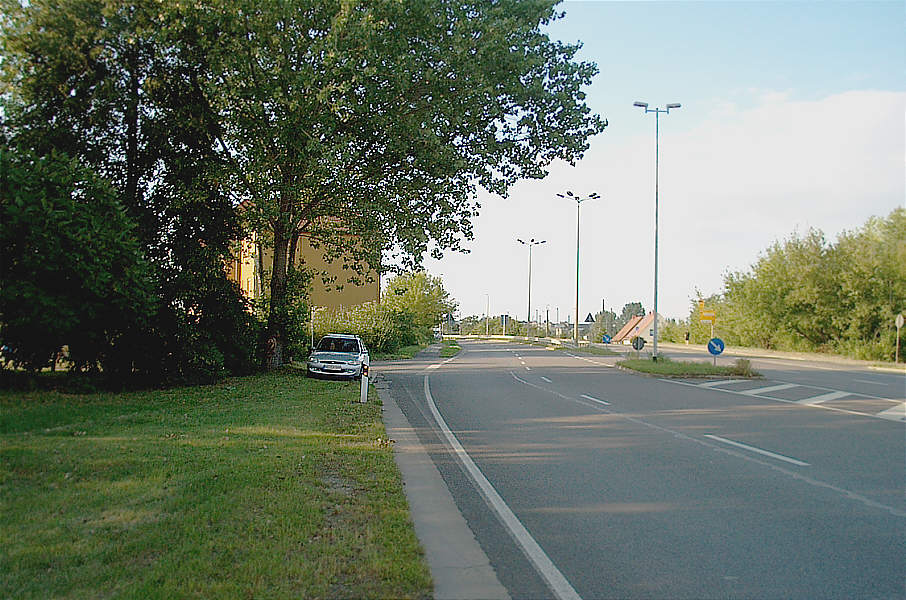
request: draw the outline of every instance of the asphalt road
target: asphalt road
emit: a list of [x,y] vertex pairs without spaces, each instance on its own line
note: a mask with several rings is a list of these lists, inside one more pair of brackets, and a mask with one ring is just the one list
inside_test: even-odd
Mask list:
[[807,598],[904,597],[906,569],[906,428],[896,413],[903,399],[903,377],[841,367],[826,371],[795,363],[756,364],[766,377],[756,381],[668,381],[628,374],[611,367],[614,360],[510,343],[463,342],[463,353],[449,362],[430,355],[415,361],[385,364],[377,368],[429,452],[466,519],[512,598]]

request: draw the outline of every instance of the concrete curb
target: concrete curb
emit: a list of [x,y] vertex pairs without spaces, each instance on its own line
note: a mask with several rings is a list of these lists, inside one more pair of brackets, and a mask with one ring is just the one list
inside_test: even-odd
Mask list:
[[509,594],[499,581],[488,559],[456,505],[452,496],[430,457],[421,444],[415,431],[392,397],[388,384],[380,377],[375,377],[374,385],[383,404],[383,417],[388,437],[394,441],[394,457],[403,479],[405,492],[417,536],[425,552],[434,583],[434,597],[440,600],[510,600]]

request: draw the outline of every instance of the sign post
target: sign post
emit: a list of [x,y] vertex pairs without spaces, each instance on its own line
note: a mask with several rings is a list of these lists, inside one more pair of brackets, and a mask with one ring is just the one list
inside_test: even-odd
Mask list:
[[895,364],[898,364],[899,360],[899,353],[900,331],[903,326],[904,322],[904,318],[902,313],[897,315],[895,322],[897,333],[896,347],[895,358]]
[[723,341],[719,338],[712,338],[708,343],[708,350],[713,356],[713,365],[717,366],[716,365],[716,357],[724,351],[725,345]]
[[367,403],[368,383],[369,376],[368,375],[369,369],[369,365],[366,363],[362,365],[362,370],[360,392],[360,403]]
[[637,352],[637,358],[639,358],[639,354],[645,345],[645,339],[639,336],[637,336],[632,339],[632,346]]

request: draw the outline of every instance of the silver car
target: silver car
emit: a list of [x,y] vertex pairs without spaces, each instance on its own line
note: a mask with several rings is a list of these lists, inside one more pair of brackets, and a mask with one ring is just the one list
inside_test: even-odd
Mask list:
[[307,375],[311,377],[330,377],[356,379],[360,379],[362,375],[364,366],[370,364],[369,355],[364,343],[358,336],[343,334],[328,334],[319,341],[307,364]]

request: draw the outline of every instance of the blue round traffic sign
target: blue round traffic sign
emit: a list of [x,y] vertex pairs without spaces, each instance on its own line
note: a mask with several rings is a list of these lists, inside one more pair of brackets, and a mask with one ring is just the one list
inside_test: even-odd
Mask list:
[[607,334],[603,334],[602,338],[602,342],[605,344],[609,344],[612,340],[611,336]]
[[713,338],[707,343],[708,350],[712,355],[716,356],[720,354],[724,351],[725,347],[725,343],[719,338]]

